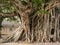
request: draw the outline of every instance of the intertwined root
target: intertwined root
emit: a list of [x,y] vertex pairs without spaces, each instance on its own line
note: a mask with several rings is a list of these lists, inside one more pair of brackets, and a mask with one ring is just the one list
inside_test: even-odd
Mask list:
[[20,26],[9,35],[7,37],[0,40],[0,43],[5,42],[7,42],[13,39],[13,42],[16,42],[19,38],[21,35],[23,31],[23,30],[22,26]]

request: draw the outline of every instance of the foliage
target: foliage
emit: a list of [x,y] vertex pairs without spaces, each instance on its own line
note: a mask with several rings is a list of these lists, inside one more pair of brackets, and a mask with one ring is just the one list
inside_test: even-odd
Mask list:
[[18,19],[20,17],[16,16],[12,16],[14,17],[9,17],[8,16],[7,21],[12,21],[19,22]]
[[[40,14],[47,14],[49,12],[45,11],[45,0],[32,0],[33,6],[37,9],[38,9],[37,13]],[[46,1],[47,1],[48,0],[46,0]]]
[[[16,7],[14,3],[13,3],[9,0],[0,0],[0,13],[5,13],[3,14],[12,13],[15,11],[16,11]],[[14,17],[14,21],[15,20],[14,16],[12,19],[11,17],[9,18],[13,20]],[[6,17],[1,17],[4,18]]]
[[24,1],[21,1],[22,4],[26,6],[28,3],[27,2],[23,0]]
[[1,8],[0,9],[0,13],[11,13],[15,11],[16,9],[16,7],[13,3],[12,4],[10,0],[0,0],[0,4],[3,6],[0,6]]
[[[14,3],[13,4],[11,0],[0,0],[0,13],[5,14],[9,14],[14,12],[15,10],[16,12],[16,7]],[[1,17],[0,18],[0,27],[1,25],[1,24],[4,18],[5,19],[7,17],[3,16]],[[16,21],[17,19],[14,17],[9,17],[9,21],[13,21],[12,20]]]
[[42,5],[44,2],[44,0],[32,0],[33,5],[34,7],[39,9],[43,7],[43,5]]

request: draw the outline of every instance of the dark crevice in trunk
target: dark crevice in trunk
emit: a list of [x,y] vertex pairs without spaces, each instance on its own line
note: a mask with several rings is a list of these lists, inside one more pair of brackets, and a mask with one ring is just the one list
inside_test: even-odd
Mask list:
[[51,35],[54,35],[54,29],[55,28],[51,29]]

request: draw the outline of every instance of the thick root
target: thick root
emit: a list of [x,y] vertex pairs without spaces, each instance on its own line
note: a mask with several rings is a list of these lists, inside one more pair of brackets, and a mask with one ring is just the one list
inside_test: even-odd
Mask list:
[[21,35],[23,31],[23,30],[20,25],[16,30],[13,31],[10,35],[5,38],[0,40],[0,43],[7,42],[12,39],[14,40],[14,42],[18,40]]

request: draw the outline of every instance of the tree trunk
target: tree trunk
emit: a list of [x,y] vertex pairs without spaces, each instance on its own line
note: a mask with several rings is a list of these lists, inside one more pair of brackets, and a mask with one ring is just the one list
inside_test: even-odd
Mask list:
[[28,14],[24,13],[23,12],[23,16],[19,15],[21,16],[22,23],[24,27],[23,28],[25,31],[26,37],[26,41],[30,42],[30,27],[29,22],[29,18]]
[[[22,5],[20,1],[19,0],[15,0],[15,3],[18,8],[17,13],[19,13],[20,17],[21,15],[21,19],[23,27],[23,28],[25,31],[26,37],[26,41],[29,42],[30,42],[30,25],[29,14],[33,13],[32,12],[32,9],[30,4],[26,6]],[[29,8],[28,9],[28,7],[29,7]]]

